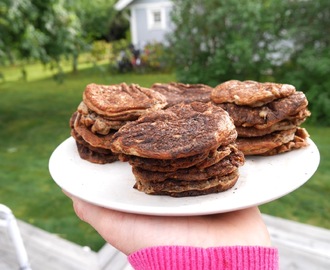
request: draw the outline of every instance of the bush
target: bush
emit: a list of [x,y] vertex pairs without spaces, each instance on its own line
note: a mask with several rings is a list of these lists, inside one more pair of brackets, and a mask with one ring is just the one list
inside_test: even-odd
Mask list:
[[167,47],[160,43],[149,43],[144,47],[142,51],[137,49],[131,44],[126,40],[120,40],[111,43],[110,65],[112,72],[126,72],[133,71],[139,73],[160,71],[165,72],[171,71],[172,63],[172,59],[170,51]]
[[229,79],[267,81],[273,81],[292,84],[299,90],[305,92],[310,103],[309,107],[312,112],[311,121],[322,124],[330,125],[330,53],[329,49],[330,39],[330,4],[329,0],[283,1],[274,0],[266,1],[253,0],[249,1],[233,0],[222,1],[216,0],[203,1],[197,0],[174,0],[174,7],[172,15],[175,28],[170,40],[176,61],[176,71],[178,80],[187,83],[203,83],[214,86]]
[[168,47],[167,47],[161,43],[157,42],[153,42],[155,43],[149,43],[145,46],[143,51],[141,55],[141,59],[143,67],[146,71],[161,71],[168,72],[172,70],[173,60],[173,58],[171,52]]

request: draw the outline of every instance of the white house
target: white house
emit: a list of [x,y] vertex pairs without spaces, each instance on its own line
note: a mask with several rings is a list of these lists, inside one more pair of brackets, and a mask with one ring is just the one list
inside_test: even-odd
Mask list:
[[116,10],[122,10],[126,8],[130,9],[130,23],[131,37],[133,45],[137,48],[142,49],[147,43],[158,42],[166,42],[165,35],[173,30],[173,25],[171,21],[170,14],[171,9],[173,4],[171,0],[119,0],[115,5]]

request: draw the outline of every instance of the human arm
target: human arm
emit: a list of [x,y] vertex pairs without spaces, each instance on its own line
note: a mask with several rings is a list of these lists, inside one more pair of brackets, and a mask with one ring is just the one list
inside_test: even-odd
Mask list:
[[[75,211],[79,218],[93,226],[105,240],[118,249],[129,256],[130,263],[137,269],[138,265],[146,262],[147,255],[153,256],[161,254],[162,258],[157,258],[168,262],[170,258],[179,259],[175,256],[180,255],[185,261],[182,263],[187,263],[187,251],[192,252],[196,252],[196,258],[201,262],[202,258],[207,258],[214,262],[219,262],[221,261],[212,259],[213,254],[225,254],[230,261],[236,256],[246,256],[250,254],[247,259],[251,260],[252,258],[269,262],[269,257],[276,266],[277,250],[270,247],[270,239],[269,235],[258,208],[254,207],[233,212],[206,216],[174,217],[167,217],[140,215],[129,213],[125,213],[96,206],[88,203],[68,194],[72,198]],[[154,256],[148,263],[156,263],[151,261],[156,258]],[[172,264],[170,269],[175,269]],[[204,269],[202,268],[190,268],[193,269]],[[268,257],[267,253],[271,253]]]

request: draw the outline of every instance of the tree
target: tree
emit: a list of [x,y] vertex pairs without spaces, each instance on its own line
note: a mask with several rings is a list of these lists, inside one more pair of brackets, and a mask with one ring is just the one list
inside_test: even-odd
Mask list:
[[273,14],[275,8],[280,8],[281,6],[271,1],[253,0],[249,1],[231,0],[224,1],[214,0],[205,1],[201,0],[174,0],[174,10],[172,15],[175,26],[175,30],[170,39],[177,61],[176,61],[178,77],[181,81],[196,83],[198,82],[213,85],[229,79],[255,79],[260,80],[268,72],[272,65],[271,48],[278,33],[280,25],[275,24],[276,17]]
[[311,120],[324,125],[330,125],[330,76],[330,15],[330,2],[326,0],[312,1],[314,0],[300,1],[287,1],[285,20],[287,29],[286,33],[287,37],[291,39],[294,45],[294,49],[288,60],[281,66],[274,70],[274,77],[278,80],[288,81],[296,86],[300,90],[306,93],[310,104],[309,106],[312,112]]
[[72,2],[72,6],[81,22],[82,28],[84,32],[85,38],[89,41],[102,39],[107,41],[111,41],[120,39],[125,38],[125,33],[129,26],[128,24],[128,20],[124,18],[123,14],[118,12],[114,8],[115,0],[96,0],[92,1],[88,0],[77,0]]
[[326,0],[315,1],[311,0],[252,0],[248,1],[232,0],[211,0],[207,1],[199,0],[174,0],[173,20],[175,25],[175,30],[169,38],[176,58],[177,75],[180,81],[194,83],[203,83],[214,85],[230,79],[268,81],[273,81],[292,84],[299,90],[306,93],[312,113],[311,121],[330,125],[330,48],[330,2]]
[[84,40],[82,39],[80,22],[75,14],[65,4],[65,0],[18,0],[14,1],[6,0],[1,2],[0,7],[0,13],[1,17],[0,24],[0,59],[3,64],[6,61],[13,63],[15,57],[26,60],[35,59],[39,60],[45,64],[50,64],[61,71],[60,61],[63,57],[76,59],[81,49],[84,44]]

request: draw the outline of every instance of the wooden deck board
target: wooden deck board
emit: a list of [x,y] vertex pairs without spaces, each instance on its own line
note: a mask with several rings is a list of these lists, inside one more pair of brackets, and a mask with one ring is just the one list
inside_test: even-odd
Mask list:
[[263,215],[264,220],[271,236],[272,244],[279,249],[280,259],[280,269],[291,270],[297,269],[306,270],[304,269],[326,270],[330,269],[330,230],[325,229],[309,225],[274,217],[273,216]]
[[[114,248],[111,245],[107,244],[97,253],[63,239],[56,235],[44,231],[22,221],[18,220],[18,223],[21,233],[29,258],[32,270],[56,270],[60,269],[67,270],[108,270],[112,269],[119,270],[132,270],[125,255]],[[278,248],[280,253],[280,269],[291,270],[299,269],[300,270],[314,269],[319,270],[326,270],[330,269],[330,230],[320,228],[266,215],[262,215],[268,227],[271,237],[274,246]],[[0,226],[0,270],[9,270],[18,269],[18,266],[13,247],[9,238],[4,228]]]

